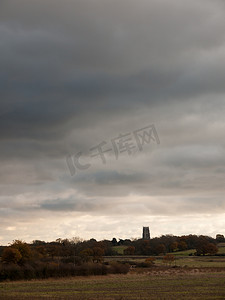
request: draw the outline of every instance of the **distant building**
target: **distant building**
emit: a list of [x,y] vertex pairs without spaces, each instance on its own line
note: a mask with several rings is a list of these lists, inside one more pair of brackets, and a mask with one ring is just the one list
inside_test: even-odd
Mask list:
[[143,227],[143,233],[142,238],[146,240],[149,240],[150,238],[150,234],[149,227]]

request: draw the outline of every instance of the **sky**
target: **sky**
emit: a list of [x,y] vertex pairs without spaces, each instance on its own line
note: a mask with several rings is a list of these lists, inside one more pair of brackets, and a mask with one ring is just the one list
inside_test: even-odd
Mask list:
[[152,237],[167,234],[181,235],[186,234],[202,234],[215,237],[216,233],[225,234],[225,141],[224,137],[225,127],[225,2],[221,0],[139,0],[1,0],[0,5],[0,207],[0,244],[6,245],[16,239],[27,241],[39,240],[52,241],[58,238],[80,237],[84,239],[141,238],[143,226],[149,226]]

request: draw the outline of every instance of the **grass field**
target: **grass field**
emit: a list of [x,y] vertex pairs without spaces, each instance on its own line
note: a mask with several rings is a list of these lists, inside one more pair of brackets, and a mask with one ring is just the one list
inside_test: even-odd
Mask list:
[[[191,254],[193,254],[193,256],[196,251],[196,249],[189,249],[191,250],[187,250],[174,252],[170,253],[173,254],[175,256],[187,256]],[[117,252],[118,254],[123,255],[123,251],[128,247],[126,246],[115,246],[114,245],[113,250]],[[218,253],[221,254],[225,254],[225,243],[220,243],[216,246],[218,246]]]
[[174,252],[169,253],[172,254],[175,256],[187,256],[191,254],[192,254],[193,256],[196,251],[195,249],[192,249],[188,250]]
[[[173,254],[175,256],[187,256],[191,254],[192,254],[193,256],[196,251],[196,249],[189,249],[191,250],[187,250],[174,252],[170,253]],[[218,249],[218,254],[225,254],[225,243],[220,243],[217,245]]]
[[225,257],[184,257],[180,258],[176,258],[176,259],[174,263],[175,264],[178,266],[185,267],[185,266],[189,267],[204,268],[212,267],[213,268],[225,268]]
[[221,254],[225,254],[225,243],[222,243],[218,244],[218,253]]
[[115,246],[111,248],[113,249],[113,250],[118,253],[118,254],[123,255],[123,251],[128,247],[126,246]]
[[[174,263],[173,261],[172,266],[187,267],[189,267],[194,268],[192,267],[201,268],[210,268],[208,267],[217,268],[225,268],[225,257],[213,256],[186,256],[180,255],[182,256],[174,256],[175,258]],[[105,260],[109,262],[112,261],[128,262],[132,264],[145,262],[145,261],[147,257],[129,256],[121,256],[119,257],[106,257]],[[155,259],[154,264],[157,266],[166,266],[163,262],[163,258],[161,257],[154,257]]]
[[[155,257],[154,266],[147,268],[136,266],[136,268],[131,268],[127,275],[115,275],[54,279],[8,282],[0,282],[0,299],[14,299],[18,300],[33,299],[60,299],[95,300],[126,300],[169,299],[225,299],[225,257],[213,256],[195,256],[181,255],[175,257],[175,260],[170,267],[164,264],[162,257]],[[145,262],[146,257],[130,256],[118,256],[116,257],[108,257],[107,261],[117,260],[123,262],[129,261],[132,265],[135,263]]]
[[184,271],[180,269],[168,269],[167,271],[142,274],[137,274],[100,276],[85,278],[77,278],[23,282],[9,282],[0,284],[0,299],[73,299],[82,300],[89,299],[124,300],[133,299],[133,300],[156,299],[225,299],[225,271],[219,272],[204,272],[197,270]]

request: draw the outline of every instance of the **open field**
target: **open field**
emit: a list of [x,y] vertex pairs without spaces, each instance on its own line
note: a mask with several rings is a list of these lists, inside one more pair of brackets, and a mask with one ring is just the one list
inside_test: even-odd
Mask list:
[[[173,261],[172,266],[187,267],[189,267],[194,268],[192,267],[201,268],[225,268],[225,257],[215,256],[184,256],[180,255],[182,256],[174,256],[175,258],[174,263]],[[115,256],[113,257],[105,257],[104,260],[109,262],[110,261],[128,262],[131,264],[142,263],[150,256]],[[154,264],[157,266],[162,266],[166,265],[163,262],[163,257],[157,256],[153,258],[155,258]]]
[[[190,249],[188,250],[172,252],[170,253],[173,254],[175,256],[187,256],[191,254],[192,254],[193,256],[196,251],[196,249]],[[115,246],[111,248],[120,255],[123,255],[123,251],[128,247],[126,246]],[[218,246],[218,254],[225,254],[225,243],[220,243],[216,246]]]
[[128,262],[133,266],[127,275],[120,274],[114,275],[80,277],[53,279],[5,282],[0,282],[0,299],[14,299],[18,300],[31,299],[51,299],[104,300],[126,300],[131,299],[136,300],[159,299],[225,299],[225,257],[213,256],[182,256],[175,256],[175,261],[169,266],[165,265],[162,257],[155,257],[154,265],[150,267],[141,267],[137,264],[144,263],[147,257],[143,256],[127,256],[105,257],[105,261],[113,261]]
[[[191,254],[192,254],[193,256],[196,251],[196,249],[190,249],[188,250],[173,252],[170,253],[173,254],[175,256],[187,256]],[[225,254],[225,243],[220,243],[217,245],[218,249],[218,254]]]
[[120,255],[123,255],[123,251],[128,247],[126,246],[115,246],[111,248]]
[[217,245],[218,247],[218,253],[221,254],[225,254],[225,243],[221,243]]
[[207,257],[201,256],[203,257],[190,257],[176,258],[175,263],[178,266],[185,267],[185,266],[189,267],[204,268],[212,267],[213,268],[225,268],[225,257],[217,257],[213,256],[211,257]]
[[216,270],[214,271],[210,270],[192,269],[187,270],[176,268],[172,268],[165,270],[157,270],[143,274],[132,273],[125,275],[116,275],[100,276],[84,278],[79,277],[66,279],[56,279],[37,281],[37,280],[26,282],[22,281],[18,282],[6,282],[0,284],[0,299],[77,299],[81,300],[90,299],[123,300],[134,299],[132,300],[141,299],[220,299],[225,299],[225,269],[221,271]]
[[191,254],[192,254],[193,256],[196,251],[196,249],[191,249],[187,250],[174,252],[169,253],[172,254],[175,256],[187,256]]

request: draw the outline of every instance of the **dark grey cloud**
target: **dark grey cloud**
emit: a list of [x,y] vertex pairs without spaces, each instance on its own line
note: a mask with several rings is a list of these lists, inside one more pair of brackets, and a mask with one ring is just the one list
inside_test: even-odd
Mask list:
[[[213,5],[207,0],[203,6],[190,3],[181,5],[174,1],[175,9],[166,2],[145,1],[141,4],[126,1],[109,3],[98,1],[92,3],[84,1],[55,2],[52,6],[52,1],[33,3],[22,1],[15,3],[10,1],[2,4],[1,17],[2,56],[2,104],[1,133],[4,138],[23,137],[39,139],[59,139],[70,131],[72,122],[74,128],[96,126],[97,120],[105,121],[101,114],[116,117],[120,111],[135,110],[138,104],[150,107],[154,105],[164,105],[166,100],[185,99],[201,94],[224,92],[223,77],[223,49],[224,33],[222,29],[224,23],[219,3]],[[92,117],[87,112],[92,110]]]

